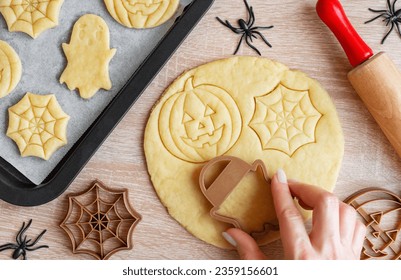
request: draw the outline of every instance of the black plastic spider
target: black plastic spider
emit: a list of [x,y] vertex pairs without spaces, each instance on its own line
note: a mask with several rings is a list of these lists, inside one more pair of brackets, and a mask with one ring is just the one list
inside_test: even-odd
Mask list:
[[383,21],[386,22],[386,26],[390,25],[391,23],[391,27],[387,33],[384,37],[381,42],[382,45],[394,28],[395,26],[397,30],[400,36],[401,36],[401,32],[400,28],[399,23],[401,23],[401,9],[395,10],[395,5],[398,0],[394,0],[394,1],[391,5],[390,0],[387,0],[388,10],[376,10],[369,8],[369,12],[370,11],[377,13],[381,13],[379,15],[370,20],[365,22],[365,24],[373,21],[381,17],[384,17]]
[[235,51],[234,55],[237,53],[244,38],[248,46],[250,47],[260,55],[261,55],[260,51],[250,43],[253,42],[253,38],[257,38],[258,34],[264,42],[271,48],[272,46],[262,34],[256,30],[261,29],[270,29],[275,26],[263,27],[253,27],[255,21],[255,17],[252,6],[249,6],[246,0],[244,2],[248,12],[248,20],[246,21],[242,19],[237,20],[240,27],[236,28],[231,25],[227,19],[225,22],[218,17],[215,18],[222,24],[230,29],[234,32],[238,34],[242,34],[241,38]]
[[23,222],[23,224],[16,237],[16,244],[12,243],[5,244],[0,246],[0,251],[6,250],[9,249],[13,249],[14,251],[12,255],[13,260],[14,259],[18,259],[21,255],[25,261],[26,259],[26,251],[33,251],[42,248],[49,248],[49,246],[45,245],[40,246],[35,248],[31,248],[41,239],[41,237],[45,234],[46,230],[43,230],[39,236],[32,242],[31,243],[31,238],[27,240],[27,236],[23,237],[23,235],[25,232],[30,226],[32,222],[32,218],[25,227],[25,222]]

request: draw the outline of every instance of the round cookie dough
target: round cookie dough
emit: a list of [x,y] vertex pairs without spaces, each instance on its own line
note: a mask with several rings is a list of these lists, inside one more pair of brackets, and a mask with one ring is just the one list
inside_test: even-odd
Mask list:
[[[284,169],[288,177],[333,191],[343,156],[344,143],[342,131],[335,108],[328,94],[318,83],[301,72],[290,70],[284,65],[264,58],[246,57],[234,57],[209,63],[186,72],[170,85],[152,111],[145,132],[144,146],[148,169],[154,187],[161,201],[171,216],[190,232],[201,240],[222,248],[232,248],[220,234],[232,225],[217,221],[208,214],[212,206],[203,195],[198,184],[200,171],[206,162],[217,156],[228,155],[238,157],[251,164],[257,159],[261,159],[265,164],[270,178],[279,167]],[[262,232],[266,223],[277,223],[269,185],[263,178],[262,174],[256,172],[246,176],[220,207],[221,214],[238,219],[246,231],[251,233]],[[279,238],[279,231],[271,231],[256,240],[261,246]],[[306,220],[311,217],[311,212],[301,210]]]
[[125,26],[131,28],[137,28],[137,29],[157,27],[165,22],[173,16],[177,9],[179,4],[179,0],[104,0],[106,7],[110,14],[116,21]]

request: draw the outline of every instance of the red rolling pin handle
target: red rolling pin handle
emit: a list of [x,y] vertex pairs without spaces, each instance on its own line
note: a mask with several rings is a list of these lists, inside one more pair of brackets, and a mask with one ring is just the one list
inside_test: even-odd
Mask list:
[[335,35],[342,46],[352,66],[355,67],[361,64],[373,56],[373,51],[362,39],[355,30],[346,15],[341,4],[338,0],[318,0],[316,7],[317,12],[322,21],[328,26]]

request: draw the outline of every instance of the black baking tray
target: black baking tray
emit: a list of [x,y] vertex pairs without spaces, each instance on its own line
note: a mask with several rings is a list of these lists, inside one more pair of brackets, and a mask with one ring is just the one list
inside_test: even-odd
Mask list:
[[167,33],[140,66],[133,74],[116,96],[103,111],[91,126],[90,126],[49,175],[40,185],[35,185],[9,163],[0,157],[0,199],[12,204],[22,206],[35,206],[44,204],[56,198],[64,192],[108,136],[140,96],[153,79],[199,21],[211,6],[215,0],[193,0],[184,10]]

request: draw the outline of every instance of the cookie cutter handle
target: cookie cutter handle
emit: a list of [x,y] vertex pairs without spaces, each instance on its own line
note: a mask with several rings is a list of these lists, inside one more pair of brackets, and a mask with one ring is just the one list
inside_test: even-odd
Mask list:
[[[240,221],[234,218],[222,215],[218,213],[219,208],[230,194],[237,186],[244,177],[251,171],[256,172],[258,168],[261,168],[264,177],[267,182],[269,180],[266,168],[262,160],[257,160],[251,165],[244,161],[238,158],[230,156],[222,156],[214,159],[209,162],[202,168],[199,179],[200,189],[204,195],[213,206],[213,207],[210,211],[210,215],[217,220],[234,225],[237,228],[243,229],[241,226]],[[207,187],[205,182],[207,173],[209,173],[211,168],[219,163],[228,163],[213,182]]]
[[[201,190],[204,195],[214,207],[219,207],[234,189],[250,170],[251,166],[245,162],[237,158],[229,156],[224,156],[218,157],[210,161],[202,168],[199,179],[199,182]],[[205,182],[206,175],[210,170],[213,166],[222,162],[229,162],[224,169],[211,184],[210,186],[206,187]]]

